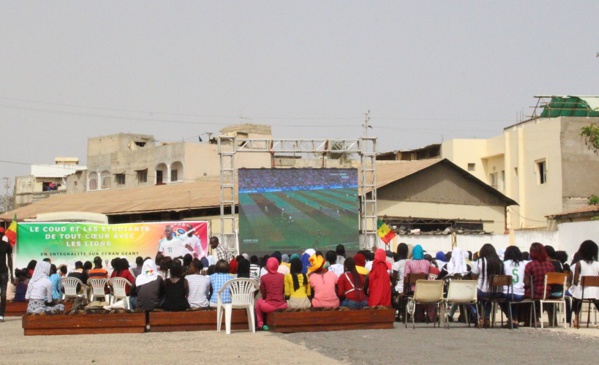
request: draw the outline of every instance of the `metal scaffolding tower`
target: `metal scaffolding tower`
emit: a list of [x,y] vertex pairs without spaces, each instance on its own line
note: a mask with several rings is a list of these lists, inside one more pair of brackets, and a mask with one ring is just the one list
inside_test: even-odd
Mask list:
[[322,139],[300,140],[264,139],[246,139],[223,135],[217,137],[220,162],[220,221],[221,225],[220,240],[229,250],[240,251],[237,236],[237,219],[235,211],[236,191],[237,187],[236,183],[237,171],[235,167],[235,157],[237,153],[270,153],[272,157],[278,154],[290,154],[309,157],[322,156],[322,167],[326,167],[326,156],[332,154],[336,155],[343,154],[358,154],[360,158],[360,171],[361,175],[359,179],[360,203],[360,231],[362,239],[361,248],[369,249],[376,243],[377,227],[376,182],[376,137],[364,137],[357,140],[334,140]]

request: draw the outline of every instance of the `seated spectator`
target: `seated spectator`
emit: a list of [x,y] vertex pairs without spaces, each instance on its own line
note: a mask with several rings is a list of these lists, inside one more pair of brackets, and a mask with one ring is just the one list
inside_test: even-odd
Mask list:
[[490,318],[492,306],[492,302],[483,299],[492,299],[502,295],[491,291],[490,278],[493,275],[504,275],[504,264],[500,259],[493,245],[486,243],[482,247],[479,253],[479,258],[472,267],[472,273],[478,274],[477,294],[479,301],[479,307],[482,308],[484,316],[479,321],[479,327],[483,327],[488,328],[490,325]]
[[344,272],[344,266],[340,264],[336,263],[337,258],[337,254],[335,253],[336,252],[331,250],[326,252],[325,257],[329,265],[328,266],[328,270],[333,272],[338,277],[340,277]]
[[391,282],[389,273],[391,270],[391,264],[386,259],[386,252],[382,249],[377,249],[371,270],[368,276],[368,305],[373,307],[376,306],[391,306]]
[[[577,328],[579,324],[579,313],[582,307],[583,290],[580,281],[582,276],[599,276],[599,266],[598,255],[599,249],[597,244],[591,240],[586,240],[580,244],[578,252],[580,259],[576,264],[574,271],[574,277],[573,281],[574,287],[572,291],[572,295],[574,299],[574,310],[575,316],[573,324]],[[599,308],[599,288],[595,287],[584,287],[584,299],[594,299],[594,304],[596,308]]]
[[359,274],[356,269],[354,259],[350,257],[345,259],[344,264],[345,272],[339,277],[337,285],[337,293],[340,299],[342,299],[341,306],[357,309],[368,306],[368,302],[365,289],[366,284],[364,275]]
[[346,258],[345,248],[344,245],[340,244],[338,246],[337,244],[335,251],[337,256],[336,261],[336,263],[343,266]]
[[210,277],[201,274],[203,267],[202,261],[196,258],[192,260],[192,262],[189,268],[189,272],[185,278],[188,282],[189,292],[187,300],[191,308],[203,308],[209,306],[210,282]]
[[246,259],[243,257],[241,257],[238,262],[238,266],[237,275],[238,278],[250,278],[250,262]]
[[30,280],[29,271],[30,270],[26,269],[20,270],[18,268],[15,272],[15,293],[14,297],[12,301],[15,302],[25,302],[26,300],[25,298],[27,291],[28,284]]
[[[408,279],[409,274],[418,274],[422,273],[426,274],[430,274],[430,263],[425,257],[423,248],[418,244],[412,249],[412,258],[406,261],[404,268],[404,279]],[[433,305],[421,305],[416,307],[415,318],[416,321],[424,321],[425,316],[425,312],[427,312],[429,321],[434,323],[436,318],[436,305],[432,304]],[[409,290],[414,291],[414,286],[413,284]]]
[[257,325],[259,329],[268,330],[268,326],[265,325],[264,315],[279,309],[287,309],[287,304],[284,297],[284,281],[285,275],[278,272],[279,262],[277,258],[272,257],[268,259],[266,266],[267,273],[261,276],[260,285],[260,290],[262,297],[257,300],[255,305]]
[[58,300],[62,299],[63,291],[62,285],[61,276],[58,272],[56,265],[52,264],[51,263],[50,274],[49,279],[50,279],[52,286],[52,294],[53,300]]
[[27,268],[28,272],[28,276],[31,278],[35,269],[37,262],[36,260],[32,260],[28,263]]
[[365,268],[366,263],[366,259],[364,255],[361,253],[357,253],[354,257],[355,264],[357,272],[360,274],[364,275],[368,275],[369,274],[369,270]]
[[97,256],[94,259],[94,266],[88,273],[88,280],[91,279],[95,279],[108,278],[108,274],[107,270],[103,268],[102,264],[102,260],[101,257]]
[[295,309],[312,307],[309,297],[311,296],[311,290],[307,276],[302,273],[303,269],[302,260],[295,256],[290,263],[290,274],[285,275],[285,291],[284,293],[287,300],[288,308]]
[[258,263],[258,258],[255,254],[250,257],[250,278],[254,279],[259,280],[260,276],[260,267]]
[[308,276],[310,285],[313,290],[313,296],[312,303],[313,307],[338,307],[340,303],[335,288],[338,279],[335,274],[323,268],[325,261],[321,255],[314,254],[310,258],[310,266],[308,269]]
[[[210,278],[211,289],[210,306],[213,307],[217,307],[218,301],[218,292],[224,285],[228,281],[235,278],[233,275],[229,274],[229,265],[227,261],[220,259],[214,267],[215,272],[209,276]],[[230,290],[226,288],[223,292],[221,296],[222,303],[231,303],[231,297]]]
[[136,277],[141,273],[142,267],[144,260],[141,256],[138,256],[136,259],[136,267],[132,268],[131,270],[134,277]]
[[[131,283],[135,283],[135,278],[129,270],[128,267],[128,263],[126,259],[117,258],[113,262],[113,267],[114,269],[110,277],[111,278],[119,277],[123,278],[127,280]],[[131,285],[125,285],[125,291],[128,296],[130,295]]]
[[[504,287],[504,296],[507,300],[520,301],[524,299],[525,290],[524,289],[524,272],[527,261],[522,261],[521,259],[522,255],[518,247],[514,245],[508,246],[504,253],[504,274],[512,276],[512,293],[508,293],[509,287]],[[520,306],[512,306],[512,314],[513,318],[509,318],[509,310],[507,302],[501,302],[500,305],[502,310],[508,317],[508,323],[504,326],[507,328],[513,327],[518,328],[518,311]]]
[[158,275],[155,262],[151,259],[146,259],[142,267],[142,272],[135,280],[135,296],[132,292],[131,303],[132,308],[138,308],[146,311],[150,311],[158,308],[164,295],[164,286],[162,277]]
[[167,311],[183,311],[191,307],[187,299],[189,292],[189,286],[187,280],[181,276],[183,276],[183,268],[181,264],[178,260],[175,260],[172,265],[170,271],[170,277],[165,280],[165,294],[164,298],[163,309]]
[[52,284],[49,277],[51,266],[48,262],[43,261],[38,263],[37,264],[34,273],[28,285],[25,299],[29,301],[27,309],[27,313],[59,312],[64,311],[64,305],[54,300],[52,294]]

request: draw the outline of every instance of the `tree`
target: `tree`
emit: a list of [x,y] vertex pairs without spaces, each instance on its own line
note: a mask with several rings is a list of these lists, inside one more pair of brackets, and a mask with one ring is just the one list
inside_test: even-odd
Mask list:
[[580,134],[583,138],[587,147],[592,150],[596,153],[599,151],[599,124],[592,123],[587,126],[582,127]]
[[13,209],[14,207],[14,197],[11,195],[4,195],[0,196],[0,213],[4,213]]

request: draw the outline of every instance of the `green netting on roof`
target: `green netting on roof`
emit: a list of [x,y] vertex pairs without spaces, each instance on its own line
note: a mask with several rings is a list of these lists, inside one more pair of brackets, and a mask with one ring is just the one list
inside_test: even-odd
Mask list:
[[589,103],[583,98],[572,96],[566,97],[552,97],[550,102],[544,107],[540,117],[548,117],[550,118],[563,116],[566,117],[599,117],[599,110],[598,110],[590,105],[596,103]]

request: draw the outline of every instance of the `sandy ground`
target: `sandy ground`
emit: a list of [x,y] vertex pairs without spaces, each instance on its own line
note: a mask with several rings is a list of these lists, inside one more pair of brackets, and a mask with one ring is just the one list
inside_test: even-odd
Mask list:
[[373,330],[279,334],[264,332],[250,333],[246,331],[236,331],[229,335],[215,331],[132,334],[57,336],[23,336],[20,317],[8,317],[5,323],[0,323],[0,364],[113,364],[117,361],[128,364],[184,364],[196,363],[219,364],[260,364],[273,363],[272,357],[286,364],[382,364],[399,363],[422,364],[463,364],[473,361],[478,364],[505,363],[532,364],[543,363],[582,363],[599,357],[599,329],[519,329],[515,330],[466,328],[463,324],[453,324],[450,329],[434,328],[430,325],[420,324],[415,330],[398,324],[391,330]]

